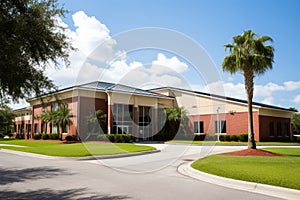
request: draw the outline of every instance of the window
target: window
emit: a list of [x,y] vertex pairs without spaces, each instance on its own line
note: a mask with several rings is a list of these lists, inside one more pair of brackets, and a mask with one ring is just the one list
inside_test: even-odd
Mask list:
[[281,137],[282,136],[281,123],[282,122],[277,122],[277,136]]
[[38,133],[38,123],[35,123],[34,126],[34,133]]
[[113,115],[114,119],[113,124],[113,133],[116,134],[121,134],[125,133],[129,134],[132,133],[133,129],[133,105],[119,104],[114,104],[113,107]]
[[274,122],[270,122],[269,125],[269,130],[270,136],[274,136]]
[[45,126],[45,123],[42,122],[41,125],[41,130],[40,128],[41,132],[41,133],[45,133],[45,128],[44,130]]
[[204,122],[202,121],[195,121],[194,124],[194,133],[204,133]]
[[151,107],[143,106],[139,106],[139,119],[138,123],[139,127],[139,137],[141,137],[145,138],[149,137],[152,131],[151,120],[152,112]]
[[215,132],[218,133],[226,133],[226,120],[218,120],[220,121],[215,121]]
[[289,123],[285,123],[284,126],[285,136],[288,137],[289,137],[290,133],[290,128]]
[[58,103],[53,103],[51,106],[51,110],[53,111],[58,110]]

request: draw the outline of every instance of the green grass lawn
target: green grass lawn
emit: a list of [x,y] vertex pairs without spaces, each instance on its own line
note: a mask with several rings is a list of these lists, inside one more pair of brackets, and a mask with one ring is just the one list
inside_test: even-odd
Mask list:
[[282,157],[271,157],[249,156],[229,156],[215,155],[211,156],[198,160],[192,164],[192,167],[198,170],[208,173],[229,178],[272,185],[296,189],[300,190],[300,148],[265,148],[264,150],[283,155]]
[[129,143],[106,143],[90,142],[67,144],[61,144],[60,141],[50,142],[39,141],[19,140],[1,140],[0,144],[9,144],[16,145],[24,146],[26,147],[0,146],[0,148],[21,151],[40,154],[54,156],[73,157],[92,156],[107,155],[127,153],[144,151],[155,150],[155,148],[148,146],[137,145]]
[[[220,145],[231,146],[229,145],[236,146],[243,146],[247,145],[247,142],[226,142],[208,141],[198,141],[180,140],[171,140],[167,142],[170,143],[188,144],[205,145]],[[256,142],[257,146],[273,146],[271,145],[278,146],[300,146],[300,142]]]

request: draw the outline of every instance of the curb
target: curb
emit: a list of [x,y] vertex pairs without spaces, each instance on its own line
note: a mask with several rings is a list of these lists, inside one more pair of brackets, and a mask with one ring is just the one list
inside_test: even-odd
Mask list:
[[77,160],[81,161],[80,160],[84,161],[85,160],[91,160],[106,159],[117,158],[130,157],[134,156],[145,155],[149,154],[156,153],[160,152],[160,150],[152,150],[150,151],[139,152],[133,153],[116,154],[109,155],[97,156],[93,156],[77,157],[63,157],[65,158],[69,158]]
[[45,155],[19,151],[4,149],[0,148],[0,152],[10,153],[13,154],[23,156],[33,157],[37,158],[46,159],[69,159],[81,161],[88,160],[108,159],[115,158],[119,158],[136,156],[149,154],[156,153],[160,152],[160,150],[155,150],[140,152],[131,153],[117,154],[107,155],[97,156],[93,156],[75,157],[69,157],[51,156]]
[[286,188],[258,183],[244,181],[227,178],[222,177],[202,172],[191,167],[192,162],[188,162],[190,163],[184,163],[178,167],[178,172],[184,175],[206,182],[230,188],[235,189],[262,194],[279,198],[287,199],[292,200],[298,200],[300,195],[300,190]]
[[0,148],[0,152],[8,153],[17,155],[21,156],[25,156],[37,158],[46,159],[56,159],[65,158],[63,157],[51,156],[39,154],[32,153],[28,152],[24,152],[20,151],[12,150]]

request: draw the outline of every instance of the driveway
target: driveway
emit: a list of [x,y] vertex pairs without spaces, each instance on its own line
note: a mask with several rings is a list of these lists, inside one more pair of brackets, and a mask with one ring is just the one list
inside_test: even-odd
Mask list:
[[224,187],[215,185],[181,175],[177,170],[178,166],[186,162],[205,156],[209,154],[236,150],[246,148],[244,147],[199,146],[177,145],[152,144],[162,151],[159,153],[122,158],[81,161],[70,159],[28,156],[27,155],[6,153],[0,150],[0,199],[110,199],[253,199],[257,200],[262,199],[267,200],[276,198],[244,191]]

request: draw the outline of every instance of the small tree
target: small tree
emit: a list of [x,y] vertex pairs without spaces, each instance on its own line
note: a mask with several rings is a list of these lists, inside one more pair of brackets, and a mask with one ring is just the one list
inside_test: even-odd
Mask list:
[[166,108],[165,111],[167,118],[167,131],[169,131],[173,134],[176,134],[174,133],[178,132],[178,128],[180,131],[185,131],[185,129],[183,127],[187,118],[186,116],[187,112],[185,111],[183,107],[178,107],[174,108]]
[[300,134],[300,113],[294,113],[293,116],[293,126],[294,134]]
[[13,125],[13,120],[14,122],[15,115],[10,107],[5,104],[1,103],[0,106],[0,130],[6,132],[6,133],[10,131]]

